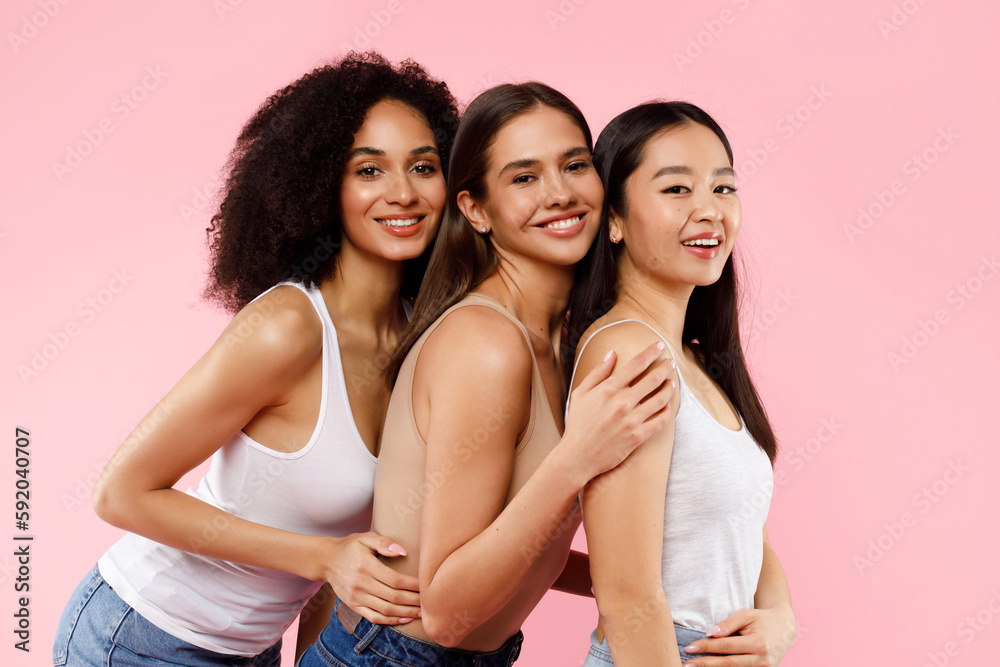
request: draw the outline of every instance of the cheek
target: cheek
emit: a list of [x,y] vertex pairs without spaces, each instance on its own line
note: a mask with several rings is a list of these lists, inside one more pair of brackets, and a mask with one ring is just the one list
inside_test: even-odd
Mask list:
[[444,207],[446,200],[446,189],[443,177],[427,182],[421,192],[424,198],[436,213],[440,214]]
[[377,197],[373,187],[364,185],[355,184],[350,187],[343,188],[341,192],[341,205],[345,218],[363,216],[368,210]]

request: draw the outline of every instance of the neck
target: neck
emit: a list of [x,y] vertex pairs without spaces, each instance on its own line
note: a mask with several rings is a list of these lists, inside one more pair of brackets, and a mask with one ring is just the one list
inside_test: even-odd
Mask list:
[[635,267],[626,256],[619,265],[619,282],[620,288],[617,304],[640,315],[656,326],[679,355],[683,347],[683,332],[687,307],[694,288],[691,284],[667,284],[655,280],[649,271],[642,271]]
[[394,345],[397,334],[405,325],[399,296],[404,270],[403,262],[388,260],[359,251],[349,243],[345,242],[338,257],[334,276],[319,286],[337,331],[374,332],[379,341],[389,341]]
[[557,351],[574,276],[574,265],[560,266],[518,258],[514,260],[501,255],[496,272],[488,278],[475,290],[493,298],[505,306],[533,335],[550,342]]

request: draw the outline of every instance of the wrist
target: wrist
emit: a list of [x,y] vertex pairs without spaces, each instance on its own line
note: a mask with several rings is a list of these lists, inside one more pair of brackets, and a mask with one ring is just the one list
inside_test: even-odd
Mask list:
[[568,495],[576,496],[590,480],[592,476],[579,459],[574,450],[572,436],[564,435],[543,462],[542,466],[548,467],[553,481],[560,489],[564,489]]
[[304,549],[303,571],[294,573],[312,581],[329,581],[332,573],[331,564],[337,561],[336,555],[339,551],[343,539],[329,536],[302,536],[307,542]]

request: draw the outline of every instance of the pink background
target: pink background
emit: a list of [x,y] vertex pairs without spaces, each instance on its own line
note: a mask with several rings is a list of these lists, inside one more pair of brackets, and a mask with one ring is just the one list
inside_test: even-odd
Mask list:
[[[96,474],[131,428],[215,339],[227,318],[200,299],[206,265],[204,232],[219,171],[243,122],[270,93],[350,46],[376,48],[395,60],[411,56],[447,82],[462,101],[498,81],[539,79],[563,90],[583,108],[596,134],[614,114],[653,97],[687,99],[714,113],[733,141],[743,202],[747,349],[782,446],[768,529],[790,580],[799,623],[799,638],[783,665],[996,665],[994,640],[1000,637],[1000,578],[996,512],[1000,504],[998,436],[987,420],[997,403],[1000,234],[995,204],[1000,9],[993,3],[846,0],[837,4],[742,0],[681,3],[563,0],[451,3],[408,0],[365,0],[348,3],[187,0],[169,3],[7,0],[0,13],[3,95],[0,261],[3,292],[3,510],[8,519],[0,565],[0,663],[35,666],[48,663],[57,616],[75,584],[120,533],[94,516],[89,500]],[[596,614],[592,601],[551,593],[527,622],[522,666],[580,664]],[[31,653],[14,651],[14,427],[31,431]],[[36,354],[37,375],[21,375]],[[59,172],[71,149],[81,156]]]

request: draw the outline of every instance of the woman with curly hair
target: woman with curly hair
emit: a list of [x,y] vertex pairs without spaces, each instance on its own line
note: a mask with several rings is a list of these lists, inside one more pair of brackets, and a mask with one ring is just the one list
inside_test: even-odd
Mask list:
[[[220,338],[139,425],[108,463],[94,492],[94,507],[101,518],[131,532],[110,548],[77,589],[63,613],[54,648],[54,665],[278,665],[282,634],[325,582],[365,618],[384,624],[407,623],[419,615],[418,581],[389,569],[377,558],[405,556],[405,550],[388,538],[369,532],[376,458],[390,392],[380,373],[408,320],[408,297],[416,294],[444,203],[444,173],[457,120],[456,105],[446,86],[409,60],[396,68],[375,54],[355,55],[313,71],[270,97],[244,127],[229,161],[225,196],[209,230],[214,261],[209,294],[237,314]],[[197,488],[184,493],[171,487],[211,455],[212,466]],[[328,610],[300,622],[300,646],[309,642],[327,620]]]

